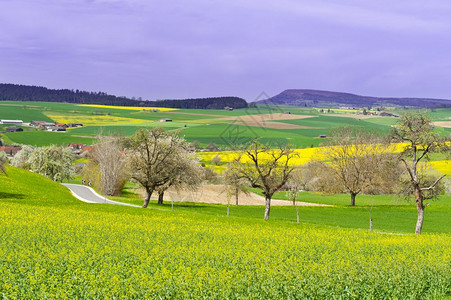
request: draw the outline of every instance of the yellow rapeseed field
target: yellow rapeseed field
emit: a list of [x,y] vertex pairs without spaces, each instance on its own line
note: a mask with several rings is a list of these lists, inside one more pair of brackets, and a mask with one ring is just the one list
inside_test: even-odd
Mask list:
[[[309,148],[295,149],[294,151],[296,155],[291,161],[290,165],[302,165],[307,163],[313,160],[324,160],[325,158],[324,152],[328,149],[325,147],[316,147],[314,148]],[[239,157],[240,152],[236,151],[223,151],[219,152],[200,152],[196,154],[202,161],[206,162],[210,162],[214,156],[218,155],[220,157],[221,161],[226,163],[231,162],[235,159]],[[394,144],[389,147],[391,147],[390,151],[397,153],[402,151],[406,144],[398,143],[400,144]],[[262,159],[269,158],[269,155],[262,155]],[[248,163],[248,159],[244,157],[243,161]]]
[[149,110],[156,109],[162,112],[179,110],[175,108],[155,107],[141,107],[121,106],[112,106],[106,105],[86,104],[78,104],[77,106],[89,107],[98,108],[109,108],[113,109],[132,110]]
[[408,299],[440,298],[451,295],[451,251],[450,235],[406,235],[372,234],[361,231],[292,224],[277,224],[210,217],[203,215],[84,204],[65,207],[61,204],[47,207],[2,202],[0,209],[0,293],[4,299],[67,298],[74,299],[113,298],[158,299],[162,298],[193,299],[304,299],[308,298],[373,299]]
[[451,161],[449,160],[440,160],[438,161],[430,161],[429,163],[433,168],[439,172],[447,175],[451,175]]
[[66,123],[64,124],[73,123],[81,123],[85,126],[95,126],[110,125],[131,124],[148,123],[153,121],[131,118],[126,118],[114,116],[98,115],[65,115],[50,113],[46,113],[47,116],[53,120],[58,123]]
[[451,234],[426,234],[422,235],[370,233],[362,230],[315,225],[278,222],[203,214],[201,210],[209,206],[196,206],[199,210],[187,211],[137,208],[84,203],[73,198],[65,187],[35,173],[8,167],[8,176],[0,175],[0,298],[5,299],[250,299],[448,299],[451,295]]

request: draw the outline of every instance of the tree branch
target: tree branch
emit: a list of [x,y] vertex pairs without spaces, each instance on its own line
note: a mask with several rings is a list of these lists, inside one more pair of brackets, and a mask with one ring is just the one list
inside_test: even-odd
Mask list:
[[426,188],[421,188],[422,191],[430,190],[434,188],[438,183],[438,182],[442,179],[447,175],[443,175],[437,179],[432,185]]

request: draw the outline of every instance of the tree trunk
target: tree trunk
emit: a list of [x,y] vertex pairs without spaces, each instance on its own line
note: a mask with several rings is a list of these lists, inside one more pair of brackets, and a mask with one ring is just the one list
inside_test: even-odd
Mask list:
[[357,194],[355,193],[351,193],[351,204],[349,205],[354,206],[355,206],[355,199]]
[[235,190],[236,205],[240,204],[238,202],[239,195],[239,191],[237,187]]
[[265,209],[264,220],[268,220],[269,219],[270,211],[271,196],[265,195]]
[[153,190],[147,189],[146,192],[146,194],[144,202],[142,208],[147,208],[148,205],[152,194],[153,192]]
[[161,205],[163,204],[164,195],[164,191],[160,192],[159,191],[158,198],[158,204]]
[[416,200],[417,208],[417,221],[416,225],[415,234],[421,234],[423,224],[425,207],[423,204],[423,196],[419,186],[414,186],[414,192]]

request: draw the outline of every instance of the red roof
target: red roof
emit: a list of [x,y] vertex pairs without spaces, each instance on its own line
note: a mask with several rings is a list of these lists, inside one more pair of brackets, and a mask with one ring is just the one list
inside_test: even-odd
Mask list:
[[14,153],[14,154],[21,150],[21,147],[15,146],[0,146],[0,151],[4,151],[6,153]]
[[85,146],[83,147],[82,148],[82,152],[88,151],[89,152],[93,150],[93,146]]
[[67,146],[70,147],[81,147],[79,148],[83,147],[84,144],[82,143],[71,143]]

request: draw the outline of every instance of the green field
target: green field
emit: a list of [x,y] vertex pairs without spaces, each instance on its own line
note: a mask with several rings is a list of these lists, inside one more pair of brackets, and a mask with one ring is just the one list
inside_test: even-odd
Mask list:
[[[419,298],[443,299],[451,296],[451,272],[450,233],[414,235],[404,234],[369,233],[362,229],[350,229],[304,222],[300,224],[276,216],[284,211],[274,209],[269,222],[252,217],[253,211],[263,213],[263,208],[239,207],[232,211],[232,217],[225,218],[225,206],[199,205],[187,208],[178,205],[173,212],[168,207],[144,209],[97,204],[86,204],[74,199],[65,188],[36,174],[13,168],[7,168],[9,177],[0,174],[0,289],[3,298],[197,298],[344,298],[348,299]],[[364,208],[331,207],[326,209],[339,214],[344,210],[357,211]],[[392,207],[394,219],[400,218],[403,208]],[[204,207],[223,212],[223,214],[204,213]],[[301,208],[301,221],[307,209]]]
[[[197,141],[204,147],[212,142],[224,149],[232,148],[255,138],[260,138],[265,142],[275,145],[287,141],[295,147],[310,147],[318,146],[323,140],[318,138],[319,135],[327,135],[331,129],[346,125],[365,128],[385,134],[389,132],[391,126],[396,122],[396,118],[382,117],[360,120],[350,117],[336,116],[352,112],[340,111],[321,114],[317,108],[261,106],[256,108],[238,109],[232,111],[218,110],[195,110],[183,109],[165,112],[161,111],[155,112],[147,110],[131,110],[118,108],[90,107],[66,103],[28,102],[0,101],[0,119],[21,119],[27,122],[34,120],[56,121],[65,123],[74,122],[81,122],[87,125],[82,128],[71,129],[66,133],[51,134],[38,132],[28,133],[10,133],[4,134],[3,139],[9,143],[28,144],[35,145],[66,144],[71,142],[84,143],[91,143],[93,138],[100,132],[110,135],[131,135],[141,128],[160,126],[171,130],[182,129],[181,133],[189,142]],[[292,115],[300,115],[313,116],[313,118],[289,120],[276,120],[275,123],[298,125],[307,128],[285,129],[264,128],[259,125],[251,126],[237,126],[233,117],[248,116],[262,114],[279,114],[289,110]],[[433,120],[438,121],[448,120],[450,109],[437,109],[428,112]],[[444,134],[449,134],[451,129],[438,127],[436,130]],[[170,118],[173,122],[163,123],[157,121],[162,118]],[[406,110],[395,110],[397,114]]]

